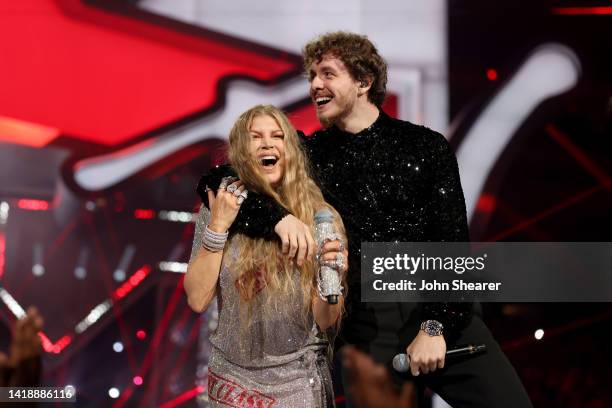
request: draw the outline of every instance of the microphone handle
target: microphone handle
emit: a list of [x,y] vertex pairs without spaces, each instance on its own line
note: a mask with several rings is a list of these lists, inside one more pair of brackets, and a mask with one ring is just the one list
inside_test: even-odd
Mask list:
[[[322,262],[319,266],[319,270],[317,282],[318,289],[320,294],[325,297],[326,301],[330,304],[337,304],[339,296],[342,288],[338,271]],[[337,235],[335,229],[333,222],[333,214],[327,209],[321,209],[315,215],[315,240],[320,251],[326,241],[333,238]]]
[[[475,345],[468,345],[448,350],[445,355],[447,358],[451,358],[478,353],[486,351],[487,347],[485,344],[481,344]],[[409,371],[410,358],[407,354],[403,353],[399,353],[394,357],[392,362],[392,366],[396,371],[401,373]]]
[[474,345],[470,344],[465,346],[453,349],[447,350],[446,357],[452,357],[472,354],[485,351],[488,347],[484,344]]

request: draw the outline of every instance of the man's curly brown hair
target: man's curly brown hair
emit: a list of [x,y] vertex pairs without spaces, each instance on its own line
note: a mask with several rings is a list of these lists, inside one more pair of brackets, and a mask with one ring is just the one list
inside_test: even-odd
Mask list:
[[319,63],[325,55],[332,55],[341,60],[347,68],[352,77],[358,81],[371,82],[371,87],[368,92],[368,100],[380,108],[385,99],[387,78],[387,63],[379,54],[373,43],[365,36],[342,31],[324,34],[306,44],[303,50],[304,68],[307,73],[314,62]]

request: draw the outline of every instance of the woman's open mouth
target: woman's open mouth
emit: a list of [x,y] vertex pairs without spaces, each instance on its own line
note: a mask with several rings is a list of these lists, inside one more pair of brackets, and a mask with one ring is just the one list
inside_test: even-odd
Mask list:
[[276,156],[272,155],[267,155],[259,157],[259,162],[261,166],[265,169],[273,169],[279,159]]

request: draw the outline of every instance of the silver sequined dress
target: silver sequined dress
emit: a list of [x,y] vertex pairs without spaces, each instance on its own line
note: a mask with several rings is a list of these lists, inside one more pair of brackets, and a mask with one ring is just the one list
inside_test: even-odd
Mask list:
[[[213,347],[209,361],[208,394],[211,407],[301,408],[334,406],[331,379],[326,355],[328,342],[324,340],[311,315],[307,329],[303,322],[301,296],[281,300],[277,303],[284,306],[272,313],[262,314],[265,287],[254,300],[251,324],[240,326],[240,320],[245,315],[240,310],[240,299],[236,287],[236,273],[228,268],[226,259],[236,253],[230,240],[229,248],[224,255],[219,276],[217,297],[219,313],[217,328],[210,338]],[[197,220],[191,259],[200,249],[203,231],[209,216],[208,210],[203,205]]]

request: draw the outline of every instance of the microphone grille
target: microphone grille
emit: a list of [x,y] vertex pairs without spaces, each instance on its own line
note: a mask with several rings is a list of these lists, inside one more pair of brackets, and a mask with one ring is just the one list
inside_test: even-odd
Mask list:
[[409,360],[407,354],[401,353],[394,356],[392,363],[393,367],[397,372],[398,372],[405,373],[403,372],[408,372],[409,368]]
[[318,210],[315,215],[315,224],[318,224],[326,222],[328,223],[332,223],[334,218],[332,213],[329,209],[325,208],[321,208],[323,209]]

